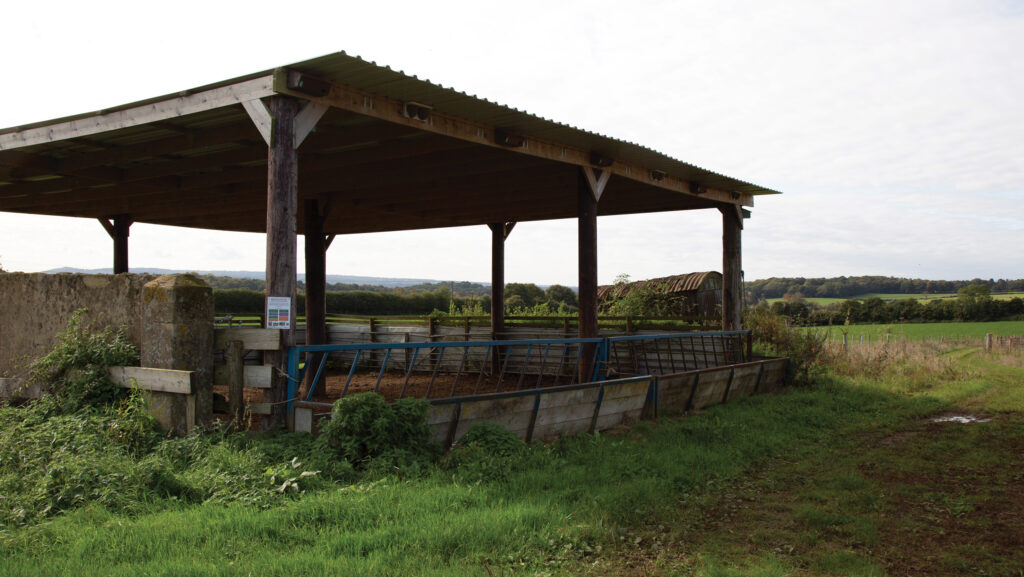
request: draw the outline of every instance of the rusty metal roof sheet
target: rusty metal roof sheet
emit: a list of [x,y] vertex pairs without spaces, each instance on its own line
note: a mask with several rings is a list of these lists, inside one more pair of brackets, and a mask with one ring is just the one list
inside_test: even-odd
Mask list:
[[605,300],[621,298],[632,291],[641,288],[647,288],[663,294],[722,289],[722,274],[716,271],[706,271],[642,280],[626,284],[604,285],[598,287],[598,300]]

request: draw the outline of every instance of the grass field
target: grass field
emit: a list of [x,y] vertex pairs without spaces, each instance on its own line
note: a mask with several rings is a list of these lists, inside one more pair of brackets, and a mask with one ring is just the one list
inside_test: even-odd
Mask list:
[[836,326],[830,327],[813,327],[805,329],[822,335],[829,335],[832,340],[841,340],[843,332],[847,332],[848,341],[859,341],[862,335],[866,342],[884,341],[887,334],[891,340],[898,339],[918,340],[927,339],[980,339],[989,333],[999,336],[1024,335],[1024,321],[999,321],[995,322],[964,322],[918,323]]
[[[486,476],[474,480],[442,468],[371,473],[354,486],[332,486],[263,508],[249,505],[151,503],[150,511],[126,516],[93,505],[29,528],[0,527],[0,565],[3,576],[34,575],[703,575],[708,576],[1021,574],[1024,562],[1024,357],[991,357],[976,349],[921,344],[905,358],[875,348],[876,356],[839,362],[810,388],[750,398],[680,420],[643,423],[616,435],[590,436],[531,449],[519,458],[490,460]],[[977,416],[982,422],[966,424],[936,419],[951,416]]]
[[[867,293],[845,298],[825,298],[811,297],[803,299],[807,302],[822,306],[826,306],[848,300],[858,300],[862,301],[872,298],[879,298],[885,301],[889,301],[909,299],[915,299],[925,304],[931,300],[953,299],[957,298],[957,293],[941,293],[927,294],[919,293],[913,294],[891,293]],[[998,300],[1009,300],[1013,298],[1024,298],[1024,292],[1015,292],[1011,293],[994,293],[991,298]],[[774,302],[784,300],[781,298],[765,299],[769,305]]]

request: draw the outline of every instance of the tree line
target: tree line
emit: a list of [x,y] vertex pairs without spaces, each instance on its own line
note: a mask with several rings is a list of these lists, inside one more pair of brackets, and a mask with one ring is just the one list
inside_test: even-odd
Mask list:
[[[489,286],[485,295],[460,293],[458,287],[461,283],[437,283],[433,290],[391,290],[387,291],[357,290],[327,290],[326,297],[328,313],[366,315],[425,315],[437,312],[459,315],[486,315],[490,313],[491,301]],[[572,313],[577,311],[578,301],[576,293],[570,288],[560,285],[551,285],[545,290],[532,283],[508,283],[505,288],[505,298],[506,310],[512,314],[541,307],[547,310]],[[242,288],[214,288],[214,306],[218,314],[262,314],[265,308],[264,293],[262,289]],[[305,300],[301,288],[296,304],[298,314],[305,314]]]
[[1024,292],[1024,279],[978,279],[955,281],[915,279],[894,277],[873,276],[829,277],[827,278],[777,277],[745,282],[745,288],[749,302],[754,303],[767,299],[790,297],[819,298],[851,298],[866,294],[929,294],[956,293],[961,289],[971,285],[983,285],[988,287],[991,292]]
[[[481,296],[490,295],[490,285],[465,281],[450,281],[449,282],[423,283],[402,287],[396,287],[380,285],[351,283],[326,283],[326,291],[340,292],[359,291],[377,293],[414,294],[435,292],[440,289],[447,288],[452,291],[458,296]],[[205,274],[200,276],[212,289],[243,289],[262,292],[265,288],[265,279],[243,278]],[[296,284],[299,290],[305,290],[305,283],[299,279]]]
[[771,312],[789,317],[795,324],[817,326],[851,323],[871,324],[884,323],[913,322],[968,321],[976,322],[1002,320],[1014,320],[1024,318],[1024,299],[1017,297],[1005,300],[992,299],[992,293],[987,284],[970,284],[958,290],[956,298],[931,300],[924,303],[912,298],[884,301],[878,297],[862,300],[850,299],[825,306],[816,305],[801,298],[785,298],[768,306],[763,302],[757,306],[768,308]]

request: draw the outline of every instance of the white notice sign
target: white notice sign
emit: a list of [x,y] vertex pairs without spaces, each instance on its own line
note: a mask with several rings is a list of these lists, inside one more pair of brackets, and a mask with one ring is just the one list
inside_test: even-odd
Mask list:
[[275,297],[271,296],[266,298],[266,328],[271,329],[287,329],[291,327],[291,298],[287,297]]

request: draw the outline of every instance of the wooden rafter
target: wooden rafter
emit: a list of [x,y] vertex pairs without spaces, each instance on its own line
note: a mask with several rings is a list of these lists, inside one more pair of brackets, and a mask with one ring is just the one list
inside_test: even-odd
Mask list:
[[81,137],[183,116],[268,96],[274,95],[272,76],[264,76],[240,82],[184,95],[142,103],[131,107],[95,115],[91,115],[6,133],[0,133],[0,151]]

